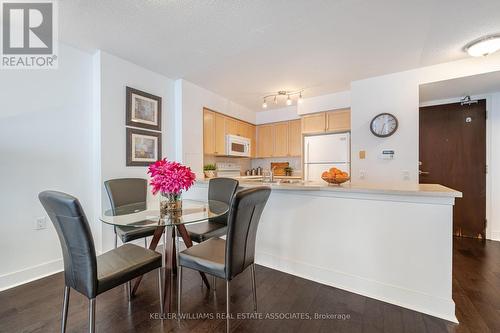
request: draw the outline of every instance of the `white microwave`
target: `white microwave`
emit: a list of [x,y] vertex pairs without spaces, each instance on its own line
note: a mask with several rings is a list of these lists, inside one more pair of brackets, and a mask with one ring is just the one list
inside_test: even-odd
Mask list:
[[227,156],[250,157],[251,151],[251,139],[243,137],[234,135],[226,135],[226,154]]

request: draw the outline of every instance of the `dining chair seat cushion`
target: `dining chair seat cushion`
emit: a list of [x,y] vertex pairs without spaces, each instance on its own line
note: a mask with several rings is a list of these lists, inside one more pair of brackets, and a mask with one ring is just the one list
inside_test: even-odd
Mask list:
[[195,245],[179,253],[179,265],[185,267],[204,272],[211,275],[225,279],[225,240],[218,238],[210,238],[210,239]]
[[97,287],[97,295],[106,291],[162,266],[162,255],[154,251],[132,244],[124,244],[124,245],[105,253],[97,257],[97,276],[98,280]]
[[120,238],[123,244],[124,243],[129,242],[138,239],[146,237],[153,236],[154,233],[156,229],[156,227],[135,227],[121,226],[117,226],[115,227],[116,233]]
[[190,237],[192,241],[199,243],[211,238],[224,236],[227,232],[227,226],[226,224],[209,221],[204,222],[186,225],[186,228]]

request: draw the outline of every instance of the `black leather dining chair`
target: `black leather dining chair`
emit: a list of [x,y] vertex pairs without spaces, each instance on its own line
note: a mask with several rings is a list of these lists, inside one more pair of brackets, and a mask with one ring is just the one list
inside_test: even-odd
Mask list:
[[246,189],[236,193],[232,201],[228,215],[228,227],[226,240],[219,238],[211,238],[179,253],[178,268],[178,288],[177,305],[178,317],[180,319],[182,283],[182,267],[186,267],[218,277],[226,281],[226,331],[229,332],[230,296],[230,281],[249,267],[251,268],[254,308],[257,312],[257,300],[254,263],[256,234],[261,215],[271,192],[270,187],[261,187]]
[[[219,237],[226,235],[227,229],[227,220],[228,214],[223,215],[211,220],[199,223],[186,225],[186,228],[190,237],[193,242],[200,243],[210,238]],[[219,178],[214,178],[209,180],[208,193],[208,200],[215,200],[223,202],[229,205],[238,187],[239,183],[237,180],[230,178],[225,178],[221,177]]]
[[[105,187],[110,201],[113,214],[117,215],[120,208],[125,213],[130,213],[136,210],[145,210],[147,207],[147,183],[146,179],[138,178],[121,178],[117,179],[112,179],[104,182]],[[144,238],[145,249],[147,246],[147,242],[146,237],[153,236],[153,235],[157,227],[136,227],[114,226],[115,237],[114,240],[114,247],[117,248],[117,238],[120,237],[123,244],[137,239]]]
[[[208,239],[215,237],[221,237],[227,234],[227,222],[228,214],[223,215],[205,222],[186,225],[186,229],[190,237],[193,242],[200,243]],[[229,205],[239,185],[237,180],[230,178],[219,177],[217,178],[213,178],[209,180],[208,193],[208,200],[215,200],[223,202]],[[216,290],[216,277],[212,275],[212,288],[215,293]]]
[[39,194],[39,199],[50,218],[55,228],[61,244],[63,257],[65,282],[61,332],[65,332],[66,328],[69,300],[70,287],[89,298],[89,332],[95,332],[96,296],[102,293],[153,270],[158,269],[158,280],[160,299],[160,310],[163,314],[163,299],[161,272],[162,256],[157,252],[131,244],[126,244],[96,257],[94,244],[90,228],[84,212],[77,198],[61,192],[51,191],[44,191]]

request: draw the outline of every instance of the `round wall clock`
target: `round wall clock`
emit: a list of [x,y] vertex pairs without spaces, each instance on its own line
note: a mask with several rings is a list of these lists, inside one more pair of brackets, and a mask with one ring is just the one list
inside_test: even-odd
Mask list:
[[398,122],[397,118],[393,115],[389,113],[381,113],[373,118],[370,124],[370,129],[373,134],[378,137],[388,137],[395,133],[398,127]]

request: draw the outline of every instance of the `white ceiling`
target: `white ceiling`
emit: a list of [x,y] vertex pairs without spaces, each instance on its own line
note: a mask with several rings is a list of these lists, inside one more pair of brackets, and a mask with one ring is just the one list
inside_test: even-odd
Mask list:
[[481,95],[496,92],[500,92],[500,71],[454,79],[430,83],[420,86],[420,102],[422,103],[441,100],[459,98],[469,95],[470,96]]
[[88,51],[101,49],[174,79],[184,78],[254,110],[260,110],[263,95],[279,90],[293,90],[306,88],[305,97],[340,91],[349,89],[351,81],[369,77],[463,58],[467,56],[462,49],[465,44],[483,35],[500,32],[500,0],[378,0],[247,0],[65,0],[59,2],[60,40]]

